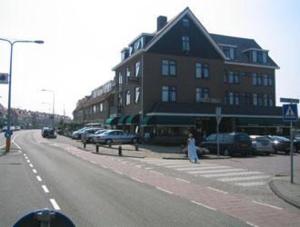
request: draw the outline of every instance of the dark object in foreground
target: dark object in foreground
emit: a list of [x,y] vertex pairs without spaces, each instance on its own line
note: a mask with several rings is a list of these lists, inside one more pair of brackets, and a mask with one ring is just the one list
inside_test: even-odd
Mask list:
[[66,216],[63,214],[59,212],[53,210],[45,209],[41,209],[43,210],[38,210],[30,213],[26,215],[16,222],[13,226],[14,227],[41,227],[45,226],[50,227],[75,227],[74,223]]

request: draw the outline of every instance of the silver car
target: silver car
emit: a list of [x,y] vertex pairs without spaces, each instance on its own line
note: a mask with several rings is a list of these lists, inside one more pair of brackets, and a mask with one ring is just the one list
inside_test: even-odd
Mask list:
[[138,141],[138,136],[134,134],[128,134],[121,130],[108,130],[104,132],[100,134],[99,134],[93,138],[96,144],[97,143],[103,143],[107,144],[116,143],[137,143]]
[[256,154],[262,154],[269,155],[274,152],[274,150],[272,142],[267,136],[265,136],[251,135],[250,137],[252,142],[252,146]]

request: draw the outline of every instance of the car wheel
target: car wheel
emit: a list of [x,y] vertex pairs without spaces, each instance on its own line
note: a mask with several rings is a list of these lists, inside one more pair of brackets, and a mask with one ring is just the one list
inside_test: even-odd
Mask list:
[[113,141],[110,139],[108,139],[104,142],[108,145],[111,145]]

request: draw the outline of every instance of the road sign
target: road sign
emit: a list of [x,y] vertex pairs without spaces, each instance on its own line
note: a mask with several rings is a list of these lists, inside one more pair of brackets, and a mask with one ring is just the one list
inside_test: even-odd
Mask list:
[[283,121],[287,121],[291,122],[299,120],[298,119],[298,117],[297,104],[285,104],[282,106],[283,114]]
[[8,84],[8,80],[9,74],[5,73],[0,73],[0,84]]
[[298,104],[299,103],[299,99],[285,98],[280,98],[280,102],[289,103],[293,103]]

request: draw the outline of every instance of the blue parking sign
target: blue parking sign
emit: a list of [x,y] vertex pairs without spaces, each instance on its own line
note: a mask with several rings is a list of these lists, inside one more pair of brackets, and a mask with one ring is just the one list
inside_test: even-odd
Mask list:
[[298,117],[297,104],[285,104],[282,106],[283,114],[283,121],[287,121],[291,122],[299,120],[298,119]]

